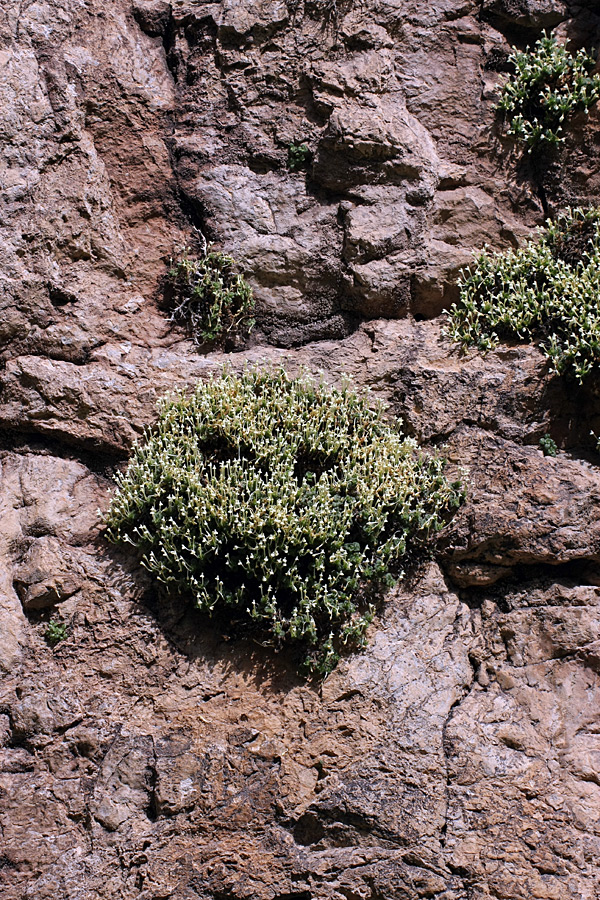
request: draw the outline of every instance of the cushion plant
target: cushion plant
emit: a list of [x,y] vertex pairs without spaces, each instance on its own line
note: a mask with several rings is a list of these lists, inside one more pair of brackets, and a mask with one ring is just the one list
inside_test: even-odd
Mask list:
[[504,115],[508,122],[508,134],[516,140],[523,143],[529,153],[544,145],[554,145],[564,141],[564,125],[573,114],[580,111],[587,112],[600,97],[600,75],[593,73],[595,58],[582,48],[574,55],[561,45],[553,35],[544,34],[532,48],[512,53],[508,59],[514,71],[503,87],[501,97],[497,107]]
[[548,221],[546,230],[537,241],[528,241],[521,249],[498,253],[480,252],[471,270],[462,272],[460,282],[460,302],[451,308],[449,334],[464,345],[474,344],[484,351],[496,346],[500,340],[513,339],[538,342],[557,373],[573,373],[580,383],[600,362],[600,209],[580,209],[563,211],[554,221]]
[[304,376],[294,379],[281,370],[251,369],[238,376],[229,372],[199,385],[190,396],[180,393],[160,402],[158,422],[136,449],[126,473],[121,476],[106,519],[109,539],[133,545],[141,554],[142,562],[169,591],[189,597],[202,610],[219,612],[240,621],[276,647],[286,644],[298,646],[302,663],[311,671],[327,672],[335,665],[341,646],[361,644],[373,614],[372,589],[386,585],[399,575],[398,563],[410,546],[416,546],[441,528],[448,513],[461,502],[461,485],[446,481],[440,457],[419,455],[414,441],[403,437],[398,425],[346,386],[338,390]]

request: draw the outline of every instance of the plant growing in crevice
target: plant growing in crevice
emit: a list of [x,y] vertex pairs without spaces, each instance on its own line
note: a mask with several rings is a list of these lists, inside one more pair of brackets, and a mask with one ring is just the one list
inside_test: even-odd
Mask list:
[[67,638],[68,633],[66,625],[54,619],[51,618],[44,633],[44,638],[50,647],[54,647]]
[[557,373],[573,373],[579,382],[600,364],[600,208],[564,210],[553,222],[548,220],[546,229],[537,241],[529,241],[521,249],[491,254],[485,248],[476,258],[474,266],[460,274],[460,302],[451,307],[448,334],[464,345],[473,344],[485,352],[507,339],[537,342]]
[[545,456],[556,457],[558,453],[558,448],[555,442],[549,434],[545,434],[540,438],[539,442],[539,446]]
[[600,75],[592,74],[596,61],[585,49],[581,49],[574,55],[558,43],[556,36],[544,34],[531,49],[513,52],[508,59],[515,71],[503,87],[501,97],[497,107],[508,123],[508,135],[525,146],[526,152],[530,154],[544,146],[552,146],[564,141],[564,128],[569,118],[576,112],[587,112],[600,97]]
[[442,459],[419,454],[414,441],[403,437],[398,426],[346,386],[338,390],[304,376],[292,379],[282,370],[249,369],[240,376],[228,373],[198,385],[191,397],[178,394],[160,402],[158,423],[135,450],[127,472],[120,478],[106,518],[108,539],[137,548],[142,562],[169,591],[187,596],[202,610],[222,615],[274,647],[295,645],[305,670],[324,674],[333,668],[343,647],[360,646],[373,615],[372,592],[392,583],[400,575],[399,564],[409,547],[421,547],[463,499],[462,487],[445,479]]
[[309,147],[304,143],[292,143],[288,147],[287,165],[290,172],[295,172],[307,169],[312,161],[313,154]]
[[189,248],[185,246],[177,258],[171,260],[164,284],[165,300],[171,311],[170,320],[186,325],[196,345],[214,342],[226,342],[238,335],[249,334],[255,323],[253,316],[255,304],[251,287],[236,270],[234,258],[226,254],[212,249],[210,245],[205,244],[199,256],[192,256]]
[[[303,5],[304,9],[312,18],[320,20],[326,25],[331,24],[337,26],[338,19],[342,10],[342,6],[346,10],[350,4],[349,0],[317,0],[304,0]],[[297,15],[302,0],[286,0],[288,8],[293,15]]]

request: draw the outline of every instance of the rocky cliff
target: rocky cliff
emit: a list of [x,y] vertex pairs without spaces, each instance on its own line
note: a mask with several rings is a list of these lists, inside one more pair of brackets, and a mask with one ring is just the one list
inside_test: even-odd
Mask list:
[[[5,900],[161,900],[485,900],[596,900],[600,887],[600,470],[589,431],[600,431],[600,389],[596,379],[582,387],[551,374],[544,356],[531,345],[504,345],[486,356],[459,353],[443,334],[443,312],[457,297],[457,272],[485,242],[498,249],[518,245],[551,208],[600,198],[600,114],[574,120],[569,138],[537,179],[508,151],[493,111],[508,54],[552,27],[575,47],[600,41],[600,10],[594,0],[172,0],[3,0],[0,16],[1,177],[0,460],[0,667],[0,877]],[[321,686],[300,681],[283,659],[245,640],[230,641],[196,612],[158,601],[155,587],[130,558],[105,545],[98,513],[110,498],[112,476],[155,413],[156,397],[229,363],[238,368],[248,361],[274,360],[370,387],[425,446],[443,446],[451,467],[467,470],[468,501],[442,535],[433,559],[408,574],[371,625],[367,652],[346,658]],[[200,353],[160,306],[165,263],[178,246],[197,246],[200,231],[238,259],[258,298],[258,325],[249,344],[234,353]],[[312,153],[307,169],[288,171],[288,147],[303,142]],[[50,618],[66,625],[67,637],[51,649],[43,637]],[[561,448],[556,458],[543,456],[537,442],[549,432]]]

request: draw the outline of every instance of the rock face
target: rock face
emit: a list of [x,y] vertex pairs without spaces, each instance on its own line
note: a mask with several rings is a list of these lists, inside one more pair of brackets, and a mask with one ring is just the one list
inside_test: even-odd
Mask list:
[[[0,864],[3,898],[246,900],[532,900],[597,900],[600,881],[600,471],[590,431],[600,434],[600,389],[596,380],[581,388],[551,374],[541,353],[532,346],[502,346],[488,355],[460,354],[444,335],[442,312],[456,299],[456,273],[482,245],[515,246],[543,219],[543,205],[599,201],[599,112],[574,123],[572,135],[535,182],[503,144],[493,110],[508,53],[553,26],[576,47],[600,41],[600,18],[596,5],[526,0],[366,0],[216,0],[38,0],[5,0],[0,11],[0,179],[0,306]],[[161,598],[148,576],[103,541],[98,513],[109,503],[113,474],[152,419],[157,397],[228,365],[236,367],[269,361],[369,387],[425,446],[438,447],[468,482],[468,500],[441,536],[432,558],[413,570],[387,598],[362,654],[346,658],[321,686],[301,683],[285,660],[245,641],[227,641],[214,623]],[[198,231],[238,259],[258,298],[258,327],[242,352],[200,354],[161,309],[161,281],[169,255],[202,242]],[[287,153],[301,143],[310,149],[303,167],[290,172]],[[43,637],[51,621],[65,626],[66,637],[51,648]],[[544,457],[537,443],[547,433],[559,444],[558,457]]]

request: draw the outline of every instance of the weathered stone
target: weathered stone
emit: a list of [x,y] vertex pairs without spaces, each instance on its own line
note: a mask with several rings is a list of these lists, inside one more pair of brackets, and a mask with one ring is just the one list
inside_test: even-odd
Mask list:
[[51,605],[83,589],[87,592],[91,582],[104,566],[96,551],[90,554],[88,550],[97,538],[100,527],[98,507],[106,504],[100,485],[106,482],[90,473],[87,468],[77,462],[32,454],[3,453],[0,462],[0,517],[2,521],[0,547],[3,563],[0,569],[0,602],[3,608],[0,623],[1,646],[0,667],[9,672],[16,663],[26,639],[26,622],[21,605],[32,610]]
[[417,191],[421,205],[432,197],[437,179],[437,155],[433,141],[428,133],[403,105],[402,93],[396,97],[387,95],[381,100],[370,98],[363,104],[354,102],[337,105],[319,142],[313,173],[316,180],[326,188],[347,191],[357,186],[383,183],[400,184],[408,182],[409,188]]
[[[598,639],[598,589],[587,588],[561,578],[553,585],[548,578],[510,586],[495,596],[509,612],[502,612],[491,599],[483,603],[480,630],[486,647],[479,650],[482,667],[488,668],[484,686],[476,685],[452,715],[445,732],[451,799],[448,812],[447,845],[452,863],[477,883],[485,880],[499,897],[524,899],[535,895],[593,897],[597,868],[598,781],[596,777],[598,745],[597,734],[598,714],[592,699],[598,689],[598,671],[577,662]],[[485,849],[475,834],[486,836]]]
[[134,0],[133,7],[133,13],[142,30],[147,34],[154,37],[165,34],[171,15],[171,5],[165,0]]
[[567,3],[554,0],[482,0],[481,15],[498,27],[510,28],[515,26],[534,30],[538,32],[543,29],[552,29],[567,17]]
[[129,737],[121,733],[112,744],[103,760],[89,808],[95,820],[110,832],[117,831],[133,820],[134,828],[140,818],[152,815],[151,800],[151,790],[154,767],[154,750],[152,737],[146,736]]
[[52,606],[68,598],[81,588],[82,574],[75,561],[65,550],[63,545],[55,538],[47,536],[34,541],[30,547],[24,559],[15,571],[13,579],[24,609],[39,609]]
[[468,464],[468,479],[471,485],[469,499],[446,531],[442,542],[449,572],[459,584],[468,586],[473,563],[475,584],[482,584],[482,564],[491,583],[508,568],[520,565],[542,565],[557,566],[569,563],[600,563],[600,470],[586,462],[545,456],[539,448],[515,446],[504,440],[473,429],[465,429],[456,433],[448,444],[447,455],[455,464]]
[[[519,245],[544,218],[537,187],[500,140],[495,109],[513,39],[526,43],[559,21],[560,38],[591,47],[600,32],[600,18],[592,4],[442,0],[344,2],[72,0],[5,1],[0,12],[0,247],[0,425],[2,432],[0,491],[0,769],[3,899],[248,900],[383,898],[595,900],[598,882],[598,683],[599,473],[591,430],[600,435],[600,391],[596,379],[583,388],[553,375],[535,346],[503,345],[487,355],[459,352],[444,335],[439,314],[457,298],[457,273],[485,243],[496,249]],[[403,418],[406,430],[468,471],[468,500],[440,538],[436,560],[412,572],[387,598],[371,628],[365,652],[349,656],[320,686],[300,682],[287,659],[245,640],[225,640],[216,623],[161,593],[132,557],[105,545],[98,509],[107,509],[112,474],[154,418],[156,398],[221,369],[265,362],[306,369],[338,384],[345,372]],[[186,244],[195,253],[203,242],[195,229],[235,256],[256,291],[259,322],[242,352],[199,354],[161,307],[161,282],[168,259]],[[539,175],[551,209],[600,197],[600,117],[595,109],[574,121],[567,141]],[[43,639],[52,604],[56,614],[69,636],[52,648]],[[303,143],[312,151],[304,169],[288,171],[289,145]],[[561,448],[557,458],[543,457],[537,442],[548,433]]]
[[[463,423],[494,431],[510,440],[536,442],[550,430],[561,446],[591,445],[590,430],[600,430],[600,396],[593,386],[582,389],[548,373],[548,364],[538,349],[531,346],[500,347],[485,357],[473,350],[464,354],[444,336],[442,321],[418,322],[408,318],[397,322],[378,320],[366,323],[350,336],[334,341],[324,341],[299,348],[294,354],[262,345],[240,354],[195,355],[184,341],[163,349],[145,350],[127,345],[95,352],[95,359],[85,366],[37,357],[21,357],[0,376],[5,401],[0,407],[0,422],[6,427],[63,440],[72,445],[123,455],[155,417],[156,401],[170,389],[189,386],[228,365],[239,369],[249,363],[285,363],[292,372],[303,366],[314,372],[323,371],[332,381],[349,374],[357,385],[370,388],[404,420],[406,429],[424,442],[447,437]],[[573,404],[582,408],[579,418],[572,415]]]

